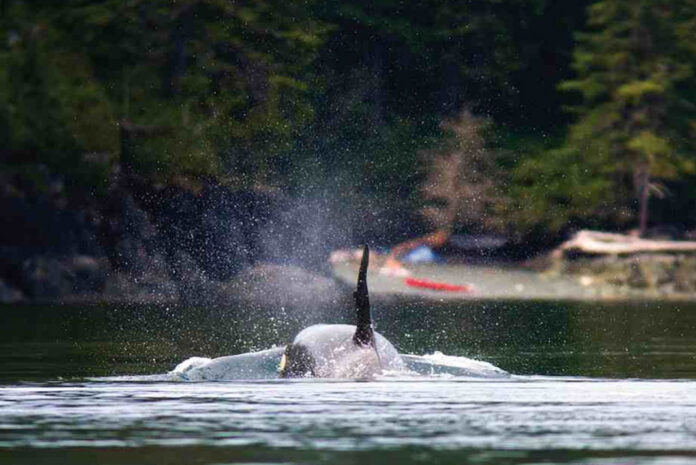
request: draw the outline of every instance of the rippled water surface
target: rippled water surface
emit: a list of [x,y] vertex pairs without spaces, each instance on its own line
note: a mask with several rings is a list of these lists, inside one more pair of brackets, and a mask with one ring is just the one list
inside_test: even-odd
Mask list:
[[465,463],[488,464],[553,463],[625,464],[630,463],[696,463],[696,307],[680,305],[534,303],[462,304],[423,304],[403,302],[377,308],[378,329],[404,352],[421,353],[437,351],[489,361],[516,374],[503,380],[441,376],[387,377],[368,381],[276,380],[209,382],[174,382],[164,374],[188,356],[215,356],[262,348],[287,340],[301,326],[329,318],[320,312],[298,317],[263,316],[264,326],[232,311],[150,308],[3,307],[0,319],[0,463],[111,464],[342,463]]

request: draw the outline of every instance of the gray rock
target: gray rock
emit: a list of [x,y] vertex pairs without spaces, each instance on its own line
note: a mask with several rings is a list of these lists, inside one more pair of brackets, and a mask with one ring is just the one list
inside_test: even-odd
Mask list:
[[585,257],[573,260],[564,260],[557,268],[561,273],[573,275],[591,276],[596,282],[605,283],[630,289],[663,293],[696,293],[696,257],[692,254],[637,254],[628,256],[617,256]]
[[28,297],[36,299],[49,299],[61,297],[69,295],[72,291],[72,287],[73,280],[69,268],[59,260],[55,258],[45,257],[32,257],[22,262],[21,271],[22,288]]
[[102,299],[111,302],[138,303],[153,303],[160,304],[177,302],[179,298],[177,286],[174,282],[167,280],[142,279],[126,273],[115,272],[110,275],[106,281]]
[[112,260],[117,269],[136,275],[140,275],[147,272],[152,266],[152,246],[155,236],[155,230],[146,212],[139,208],[129,193],[118,199],[117,205],[109,226],[108,235],[114,240],[112,256]]
[[108,262],[104,259],[99,259],[91,256],[78,255],[62,258],[37,256],[24,260],[21,266],[21,276],[22,288],[28,297],[41,300],[61,298],[75,294],[96,293],[103,291],[109,271]]
[[7,284],[2,280],[0,280],[0,303],[12,303],[20,301],[24,298],[22,292],[12,287]]
[[344,285],[333,279],[309,272],[301,268],[287,265],[259,264],[243,271],[230,280],[222,282],[213,280],[201,279],[180,284],[182,301],[186,304],[205,305],[219,307],[240,306],[258,315],[265,313],[283,310],[305,312],[314,312],[337,308],[350,309],[352,304],[351,293]]
[[70,258],[66,260],[71,275],[73,286],[73,292],[80,293],[91,293],[103,291],[109,271],[108,261],[89,256],[79,255]]
[[259,264],[244,271],[237,276],[234,281],[228,284],[227,288],[249,305],[256,308],[283,308],[300,309],[304,311],[319,309],[351,307],[352,303],[350,290],[335,280],[321,275],[309,272],[296,266],[268,264]]

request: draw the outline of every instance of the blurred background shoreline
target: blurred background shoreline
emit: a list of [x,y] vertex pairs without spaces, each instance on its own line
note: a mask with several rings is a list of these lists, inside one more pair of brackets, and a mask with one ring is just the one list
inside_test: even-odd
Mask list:
[[[577,232],[588,229],[672,241],[696,237],[696,75],[696,9],[691,1],[536,1],[410,2],[309,1],[301,3],[266,0],[252,2],[111,0],[62,2],[6,0],[0,3],[0,191],[0,302],[201,302],[216,305],[241,296],[260,303],[335,302],[348,298],[346,268],[328,263],[331,252],[368,243],[385,252],[434,231],[445,231],[448,238],[433,250],[449,264],[415,267],[426,277],[475,286],[478,298],[569,298],[594,299],[696,299],[696,258],[692,252],[552,255]],[[405,290],[396,278],[383,288],[397,294]],[[462,246],[462,238],[474,238],[474,246]]]

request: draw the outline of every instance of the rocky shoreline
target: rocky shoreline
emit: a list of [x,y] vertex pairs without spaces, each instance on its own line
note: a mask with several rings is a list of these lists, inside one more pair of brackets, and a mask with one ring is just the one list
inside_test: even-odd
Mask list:
[[684,254],[642,254],[633,256],[584,257],[568,261],[559,262],[552,272],[558,274],[575,277],[588,285],[610,285],[633,291],[664,296],[681,296],[696,299],[696,256]]
[[587,286],[612,286],[623,290],[648,296],[678,297],[696,299],[696,242],[683,240],[678,241],[665,239],[645,239],[630,235],[592,231],[579,231],[551,254],[550,274],[562,275],[576,278]]
[[[246,306],[305,307],[349,305],[353,278],[350,267],[331,268],[327,261],[332,250],[374,235],[350,228],[367,222],[339,216],[342,211],[321,198],[293,199],[279,193],[236,190],[211,182],[192,188],[152,185],[136,178],[114,175],[107,193],[100,196],[69,196],[61,179],[42,169],[40,179],[31,185],[0,173],[0,206],[6,226],[0,230],[0,303],[78,303],[169,304],[224,306],[236,301]],[[435,265],[422,268],[426,276],[439,276],[447,282],[474,280],[479,291],[472,295],[447,295],[403,289],[402,283],[374,277],[374,289],[376,298],[407,295],[422,298],[492,298],[515,299],[553,298],[590,299],[656,298],[696,300],[696,253],[683,250],[687,242],[650,241],[613,234],[582,231],[533,267]],[[394,230],[407,230],[409,222],[385,221]],[[636,246],[639,253],[625,253]]]
[[30,185],[8,175],[0,175],[0,206],[6,226],[0,230],[0,302],[50,302],[191,303],[222,306],[232,299],[253,300],[261,304],[272,299],[279,305],[292,305],[310,302],[322,303],[344,298],[349,292],[333,279],[326,263],[330,250],[347,238],[326,225],[325,207],[316,199],[293,199],[281,194],[231,189],[213,182],[190,188],[152,185],[135,178],[114,177],[107,193],[97,196],[68,194],[61,178],[40,169],[41,178]]
[[[696,301],[696,242],[687,240],[647,239],[631,235],[582,230],[553,250],[524,262],[490,263],[454,261],[450,263],[413,263],[398,269],[399,273],[395,273],[393,268],[379,266],[385,264],[384,256],[374,256],[375,265],[370,278],[372,295],[381,300],[395,298],[412,298],[442,300],[566,300],[593,301]],[[333,263],[335,275],[347,285],[357,271],[356,255],[344,253]],[[460,287],[467,292],[445,292],[446,289],[432,290],[413,287],[409,282],[431,282],[451,289]]]

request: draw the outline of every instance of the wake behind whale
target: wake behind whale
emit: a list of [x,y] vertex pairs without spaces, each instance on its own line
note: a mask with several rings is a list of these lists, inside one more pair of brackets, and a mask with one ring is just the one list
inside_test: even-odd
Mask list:
[[387,375],[443,375],[486,377],[509,377],[506,372],[488,363],[460,357],[452,357],[437,353],[425,356],[399,354],[397,350],[385,337],[374,331],[367,285],[367,270],[369,263],[369,248],[365,245],[358,275],[356,290],[354,294],[356,318],[356,325],[332,324],[319,324],[303,329],[289,345],[258,352],[210,359],[194,357],[179,364],[169,375],[172,379],[191,380],[221,380],[240,379],[301,378],[367,379]]

